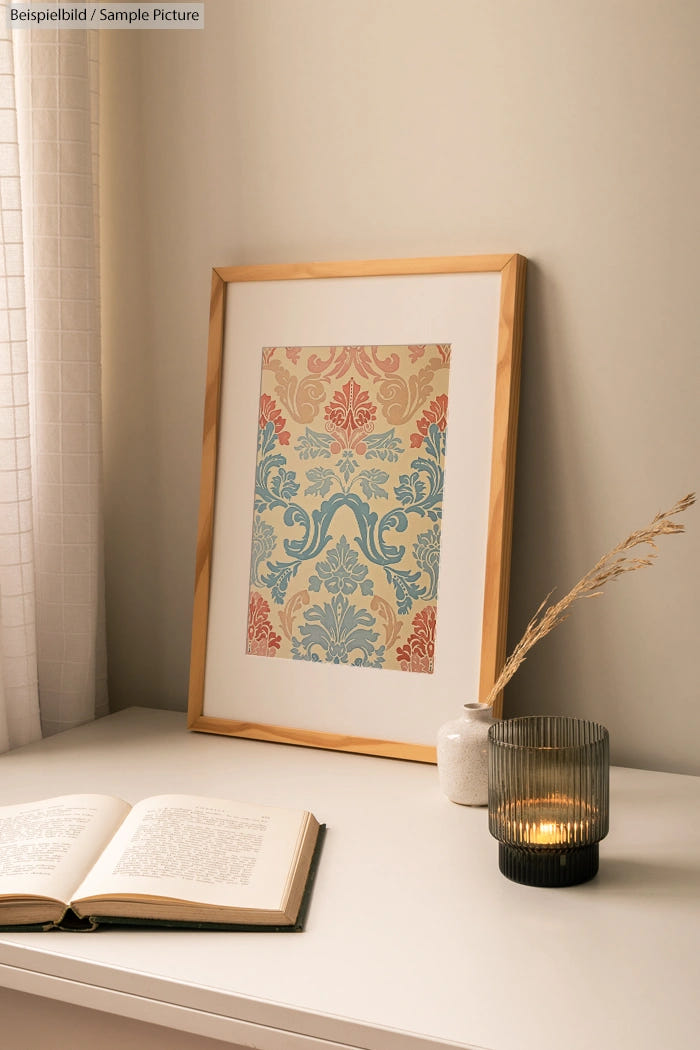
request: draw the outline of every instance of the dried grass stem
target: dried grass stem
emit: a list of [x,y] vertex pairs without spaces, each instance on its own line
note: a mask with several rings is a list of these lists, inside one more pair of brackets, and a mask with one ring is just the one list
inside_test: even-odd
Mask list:
[[[490,707],[522,663],[531,648],[569,615],[568,610],[573,603],[579,599],[599,596],[605,584],[626,573],[652,565],[657,554],[656,539],[662,535],[684,532],[686,527],[670,519],[686,510],[695,503],[695,494],[691,492],[669,509],[656,515],[646,527],[632,533],[604,555],[600,559],[566,595],[556,603],[548,604],[553,592],[547,595],[528,624],[522,637],[509,657],[485,701]],[[626,552],[644,544],[651,548],[645,556],[632,556]]]

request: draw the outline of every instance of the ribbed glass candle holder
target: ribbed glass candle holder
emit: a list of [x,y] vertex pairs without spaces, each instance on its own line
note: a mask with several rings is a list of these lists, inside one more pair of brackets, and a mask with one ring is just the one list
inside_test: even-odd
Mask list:
[[488,732],[489,769],[489,830],[499,843],[499,866],[502,873],[516,882],[536,886],[569,886],[589,880],[597,874],[599,859],[598,842],[607,835],[609,824],[609,734],[605,727],[594,722],[563,716],[532,716],[495,722]]

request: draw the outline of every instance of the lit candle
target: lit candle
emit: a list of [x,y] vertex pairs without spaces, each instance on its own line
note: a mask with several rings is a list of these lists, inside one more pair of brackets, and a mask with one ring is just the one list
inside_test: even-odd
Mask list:
[[526,836],[526,841],[535,844],[550,844],[554,843],[559,844],[566,840],[565,830],[559,825],[553,822],[548,822],[540,821],[539,824],[531,828]]
[[556,796],[552,798],[538,798],[519,800],[514,804],[517,808],[519,820],[511,820],[501,812],[499,818],[508,832],[507,840],[515,845],[545,846],[550,845],[574,845],[587,841],[591,827],[595,825],[598,815],[596,809],[582,800],[566,797]]
[[499,865],[503,874],[515,881],[530,885],[547,886],[573,885],[593,877],[598,869],[598,843],[608,831],[608,734],[605,728],[595,723],[555,716],[535,716],[498,722],[489,729],[489,829],[499,843]]

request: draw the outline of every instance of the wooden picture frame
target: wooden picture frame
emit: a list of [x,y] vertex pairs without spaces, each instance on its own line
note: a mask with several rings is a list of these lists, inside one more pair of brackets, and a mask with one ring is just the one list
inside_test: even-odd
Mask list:
[[[517,254],[215,268],[212,273],[207,373],[187,725],[191,730],[429,762],[434,762],[436,729],[466,702],[487,695],[504,661],[526,260]],[[428,673],[309,662],[309,658],[271,659],[247,651],[251,549],[263,347],[281,348],[291,356],[300,348],[362,350],[410,349],[427,343],[450,346],[449,408],[435,658]]]

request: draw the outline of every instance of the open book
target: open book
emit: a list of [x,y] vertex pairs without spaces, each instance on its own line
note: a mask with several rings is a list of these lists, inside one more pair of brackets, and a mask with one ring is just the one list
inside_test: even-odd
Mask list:
[[0,808],[0,929],[94,929],[103,922],[212,928],[301,929],[324,828],[310,812],[184,795],[163,795],[144,800],[131,807],[120,799],[102,795],[79,794]]

